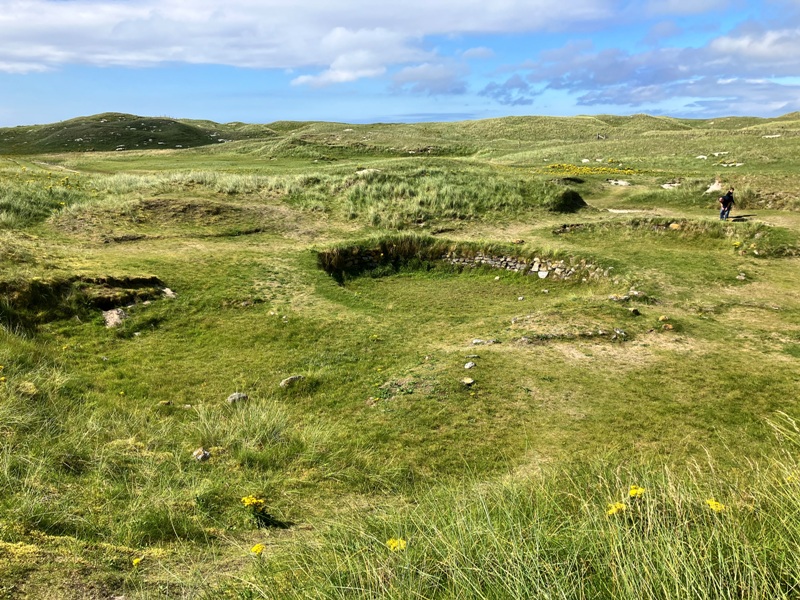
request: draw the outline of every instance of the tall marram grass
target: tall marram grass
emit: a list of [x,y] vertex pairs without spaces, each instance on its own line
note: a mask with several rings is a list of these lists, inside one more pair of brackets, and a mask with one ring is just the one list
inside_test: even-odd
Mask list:
[[420,598],[499,599],[540,598],[676,599],[752,599],[797,598],[800,591],[800,480],[795,452],[800,444],[800,431],[794,421],[784,416],[774,426],[782,439],[784,458],[765,465],[747,462],[733,475],[719,473],[711,463],[680,472],[648,465],[627,468],[596,464],[563,465],[540,474],[494,483],[479,483],[431,492],[410,510],[354,516],[294,549],[257,560],[255,580],[246,595],[258,598]]

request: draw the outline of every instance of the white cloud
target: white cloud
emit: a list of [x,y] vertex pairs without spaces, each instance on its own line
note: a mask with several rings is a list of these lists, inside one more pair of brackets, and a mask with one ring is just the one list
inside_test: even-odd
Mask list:
[[491,49],[486,47],[476,47],[474,48],[470,48],[463,52],[461,56],[465,59],[483,59],[492,58],[495,56],[495,52]]
[[463,78],[467,73],[468,69],[464,66],[453,62],[445,63],[427,63],[406,67],[393,76],[393,80],[396,89],[404,89],[416,93],[425,93],[429,95],[439,95],[462,94],[466,92],[467,86]]
[[[575,22],[591,22],[612,17],[616,0],[576,0],[554,12],[550,0],[407,0],[401,3],[366,0],[306,0],[302,2],[281,0],[125,0],[0,0],[0,69],[7,72],[27,72],[73,64],[104,66],[150,66],[168,62],[205,63],[257,68],[322,69],[318,74],[298,77],[297,82],[319,83],[350,80],[383,72],[389,67],[427,60],[431,52],[424,51],[423,42],[427,36],[538,31],[567,28]],[[357,68],[340,65],[356,61],[370,63]]]

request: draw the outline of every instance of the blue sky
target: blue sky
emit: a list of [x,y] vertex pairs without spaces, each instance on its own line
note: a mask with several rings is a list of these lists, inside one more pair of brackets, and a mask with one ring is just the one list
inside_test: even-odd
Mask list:
[[127,112],[140,115],[265,123],[280,120],[318,120],[352,122],[397,122],[475,119],[512,115],[649,114],[704,118],[732,115],[776,116],[800,109],[800,0],[474,0],[295,0],[0,0],[0,126],[51,122],[108,111]]

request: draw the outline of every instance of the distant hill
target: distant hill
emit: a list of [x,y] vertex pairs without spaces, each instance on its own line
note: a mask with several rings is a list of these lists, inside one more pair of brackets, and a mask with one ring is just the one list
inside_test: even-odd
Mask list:
[[0,128],[0,154],[30,154],[68,152],[188,148],[222,143],[226,141],[267,137],[271,134],[265,127],[240,124],[221,125],[208,121],[179,120],[163,117],[147,117],[118,113],[105,113],[86,117],[82,117],[47,125],[20,126],[12,128]]
[[656,133],[680,134],[700,130],[709,132],[738,130],[758,135],[764,132],[800,130],[800,117],[796,112],[772,119],[749,117],[728,117],[713,119],[681,119],[641,114],[626,116],[605,115],[564,117],[524,116],[457,122],[353,124],[311,121],[278,121],[270,124],[216,123],[212,121],[139,116],[119,113],[104,113],[51,124],[0,128],[0,154],[36,154],[69,152],[174,149],[220,146],[225,142],[252,140],[260,143],[240,146],[240,150],[267,155],[330,159],[340,155],[361,153],[459,155],[472,154],[484,140],[515,145],[523,141],[575,141],[612,138],[629,138]]

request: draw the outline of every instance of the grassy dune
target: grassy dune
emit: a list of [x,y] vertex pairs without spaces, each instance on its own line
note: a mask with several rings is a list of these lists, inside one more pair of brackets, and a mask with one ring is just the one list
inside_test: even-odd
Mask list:
[[[100,115],[63,124],[14,129],[15,143],[0,150],[0,276],[0,598],[377,598],[796,598],[800,591],[797,454],[800,335],[798,117],[696,121],[651,117],[510,118],[475,122],[402,125],[279,122],[263,126],[170,120],[185,129],[230,140],[201,147],[88,152],[80,143],[48,147],[53,132],[82,127],[108,144],[149,119],[122,115]],[[526,268],[552,263],[547,276],[440,260],[444,257],[514,259]],[[737,187],[736,221],[717,219],[715,183]],[[124,310],[121,325],[106,328],[102,310]]]

